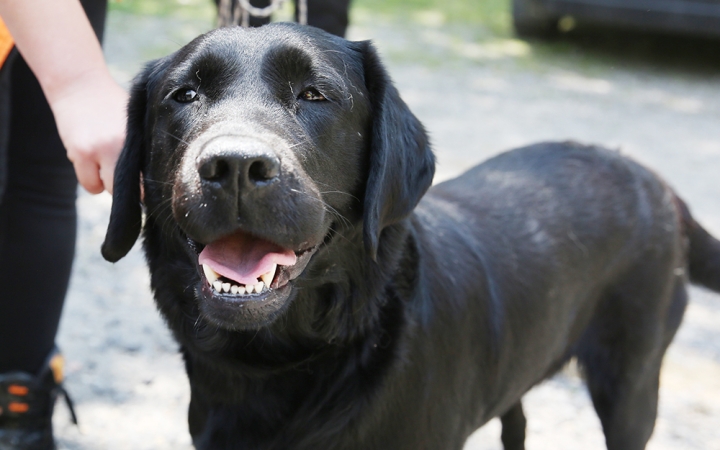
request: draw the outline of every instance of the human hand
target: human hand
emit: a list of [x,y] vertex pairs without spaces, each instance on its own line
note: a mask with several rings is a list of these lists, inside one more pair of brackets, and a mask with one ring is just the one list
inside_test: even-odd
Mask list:
[[78,180],[89,193],[96,194],[106,190],[112,194],[114,168],[125,139],[127,92],[118,85],[106,72],[96,73],[90,72],[77,79],[52,96],[50,103],[61,139],[67,151],[68,159],[73,163]]

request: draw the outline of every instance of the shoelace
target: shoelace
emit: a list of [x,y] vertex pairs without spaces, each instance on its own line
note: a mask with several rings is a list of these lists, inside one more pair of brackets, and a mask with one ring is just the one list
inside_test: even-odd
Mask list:
[[77,426],[78,422],[77,416],[74,407],[74,403],[71,398],[67,391],[66,391],[62,385],[58,385],[58,393],[62,395],[64,399],[71,416],[72,423]]

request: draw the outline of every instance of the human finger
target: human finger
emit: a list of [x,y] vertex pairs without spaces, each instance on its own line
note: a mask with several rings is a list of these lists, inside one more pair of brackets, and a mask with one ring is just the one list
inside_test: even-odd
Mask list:
[[98,164],[91,160],[85,159],[79,159],[73,162],[73,163],[78,181],[90,194],[100,194],[104,189],[104,185],[100,175]]

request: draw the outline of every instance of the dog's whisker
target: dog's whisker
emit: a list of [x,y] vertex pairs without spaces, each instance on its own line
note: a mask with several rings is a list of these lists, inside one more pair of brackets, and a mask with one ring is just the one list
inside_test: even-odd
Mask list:
[[179,137],[178,137],[166,130],[161,130],[163,133],[177,140],[178,141],[183,143],[189,146],[190,144],[190,143],[186,141]]
[[288,146],[291,150],[299,146],[306,145],[312,145],[317,137],[315,138],[305,135],[304,138]]
[[249,348],[249,347],[255,339],[259,333],[260,331],[260,329],[256,329],[255,332],[252,337],[247,343],[245,346],[245,348]]
[[321,198],[316,197],[308,194],[308,193],[295,189],[290,189],[290,191],[303,195],[310,200],[318,202],[323,205],[326,211],[332,214],[342,220],[345,225],[350,226],[351,222],[346,218],[338,211]]
[[163,233],[172,233],[172,230],[177,226],[173,223],[174,219],[172,214],[166,214],[166,212],[172,209],[172,203],[171,199],[166,199],[159,203],[157,208],[154,208],[148,212],[149,217],[155,219],[162,219],[159,224],[160,227]]
[[175,183],[169,182],[148,178],[144,178],[144,181],[151,184],[166,185],[171,186]]
[[337,190],[333,190],[335,191],[321,191],[320,194],[338,194],[347,196],[358,201],[359,202],[360,200],[356,197],[353,195],[349,193]]
[[351,221],[344,216],[335,209],[329,206],[330,205],[325,205],[325,210],[330,214],[340,220],[344,226],[349,227],[352,225]]

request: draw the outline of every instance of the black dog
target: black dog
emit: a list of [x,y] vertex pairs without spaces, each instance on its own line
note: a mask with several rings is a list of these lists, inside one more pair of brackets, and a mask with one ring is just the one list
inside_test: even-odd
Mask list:
[[348,42],[308,27],[282,24],[251,30],[223,29],[201,36],[175,54],[149,64],[134,85],[129,109],[128,138],[116,170],[114,203],[103,255],[112,262],[126,255],[141,229],[141,173],[146,211],[144,242],[157,304],[182,347],[192,390],[188,424],[196,447],[206,449],[461,449],[468,435],[493,417],[501,416],[505,449],[522,449],[526,424],[520,401],[523,394],[575,357],[581,364],[610,449],[643,449],[652,432],[656,415],[661,359],[680,323],[686,303],[685,286],[688,278],[720,292],[720,244],[692,219],[686,207],[656,175],[612,151],[570,143],[536,145],[502,154],[456,179],[430,188],[435,162],[422,126],[402,102],[369,42]]

